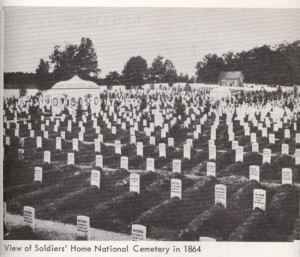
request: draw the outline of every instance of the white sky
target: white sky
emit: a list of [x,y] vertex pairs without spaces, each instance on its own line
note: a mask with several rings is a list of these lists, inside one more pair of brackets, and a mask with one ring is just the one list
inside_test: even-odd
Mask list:
[[147,60],[148,67],[158,54],[173,61],[178,73],[188,73],[191,77],[195,72],[196,62],[202,60],[203,56],[210,53],[222,54],[228,51],[236,52],[267,44],[272,46],[280,43],[285,40],[289,42],[300,40],[300,9],[248,9],[168,8],[70,8],[10,7],[5,9],[4,72],[10,72],[17,71],[34,72],[41,58],[46,58],[52,53],[54,45],[79,44],[81,37],[88,37],[93,41],[97,54],[102,78],[109,72],[116,70],[121,73],[126,62],[130,57],[140,55]]

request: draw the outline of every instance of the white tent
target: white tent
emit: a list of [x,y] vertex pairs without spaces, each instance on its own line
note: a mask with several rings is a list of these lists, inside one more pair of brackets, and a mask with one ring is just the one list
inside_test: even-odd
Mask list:
[[218,87],[216,88],[211,90],[210,93],[210,98],[213,100],[218,100],[224,98],[230,98],[231,96],[231,92],[229,88],[225,87]]
[[57,82],[52,88],[52,90],[55,89],[99,89],[99,86],[94,82],[80,79],[78,76],[74,76],[74,77],[70,79],[71,80]]

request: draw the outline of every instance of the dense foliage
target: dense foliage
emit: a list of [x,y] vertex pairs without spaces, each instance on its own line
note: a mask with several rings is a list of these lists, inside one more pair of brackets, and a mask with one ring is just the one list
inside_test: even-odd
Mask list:
[[238,70],[242,71],[245,78],[245,83],[253,83],[274,85],[276,84],[289,85],[300,84],[300,78],[299,74],[300,66],[300,42],[299,40],[292,43],[283,42],[283,43],[273,47],[266,45],[253,48],[248,51],[244,51],[236,53],[230,52],[226,53],[221,56],[214,54],[209,54],[204,57],[202,61],[198,62],[196,66],[197,72],[197,82],[212,83],[217,82],[218,76],[220,71],[234,71]]

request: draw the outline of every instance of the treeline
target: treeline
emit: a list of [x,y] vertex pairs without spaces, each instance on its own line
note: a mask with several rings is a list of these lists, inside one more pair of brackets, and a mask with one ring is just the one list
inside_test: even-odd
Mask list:
[[288,86],[296,84],[300,85],[300,40],[290,43],[284,42],[273,47],[266,45],[260,47],[256,47],[248,51],[244,51],[237,53],[229,52],[219,56],[216,54],[209,54],[204,57],[202,61],[198,62],[196,66],[197,72],[197,81],[205,83],[216,83],[218,79],[219,71],[242,71],[245,78],[245,83],[250,83],[274,85],[284,85]]
[[[4,74],[4,82],[6,89],[8,85],[18,85],[22,86],[27,84],[34,85],[39,89],[43,90],[51,88],[56,82],[69,79],[76,75],[83,79],[93,81],[100,85],[106,85],[110,87],[117,85],[125,85],[128,87],[142,86],[146,83],[167,83],[171,86],[175,83],[190,83],[194,82],[194,77],[189,78],[187,74],[178,73],[172,61],[161,56],[156,57],[149,66],[144,58],[140,56],[133,56],[125,63],[124,68],[121,73],[114,71],[109,72],[103,79],[100,76],[101,69],[98,68],[98,61],[96,51],[92,42],[89,38],[81,38],[80,44],[69,44],[64,47],[59,46],[55,46],[53,51],[50,55],[48,60],[41,59],[38,65],[35,73],[24,73],[20,72]],[[216,54],[208,54],[201,61],[196,64],[196,68],[197,82],[206,83],[217,83],[220,71],[242,71],[245,78],[245,83],[265,84],[272,85],[283,85],[288,86],[296,84],[300,85],[300,41],[296,41],[292,43],[285,42],[274,47],[266,45],[237,53],[229,52],[219,56]]]
[[10,72],[8,73],[4,73],[4,80],[5,88],[19,88],[19,85],[22,85],[23,87],[30,88],[35,88],[35,73],[31,73],[15,72]]

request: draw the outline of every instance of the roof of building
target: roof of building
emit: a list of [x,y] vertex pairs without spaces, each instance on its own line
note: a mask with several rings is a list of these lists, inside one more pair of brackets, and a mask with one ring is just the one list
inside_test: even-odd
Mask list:
[[53,89],[96,89],[100,87],[96,84],[97,83],[91,81],[83,80],[77,76],[72,77],[74,78],[69,79],[71,80],[57,82],[52,88]]
[[231,80],[238,79],[241,75],[242,77],[243,79],[244,77],[241,71],[225,71],[227,72],[221,71],[218,78],[220,80]]

